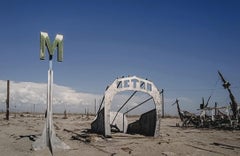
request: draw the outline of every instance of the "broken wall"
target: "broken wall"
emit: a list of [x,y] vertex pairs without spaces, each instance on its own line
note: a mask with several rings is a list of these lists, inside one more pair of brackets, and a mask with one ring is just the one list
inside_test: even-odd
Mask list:
[[[126,118],[126,116],[119,112],[120,113],[114,112],[110,112],[110,123],[111,123],[114,125],[122,132],[126,133],[127,129],[128,122]],[[92,122],[91,127],[92,131],[98,133],[102,133],[103,135],[105,131],[104,126],[104,107],[98,114],[94,121]],[[113,124],[112,122],[113,120],[114,119],[114,120]],[[116,115],[117,113],[117,117]],[[115,120],[114,118],[115,117]]]
[[135,122],[128,125],[127,133],[132,134],[140,134],[148,136],[154,136],[156,123],[156,109],[154,109],[150,111],[145,113],[140,116],[140,119]]
[[99,111],[95,119],[92,123],[91,125],[91,129],[93,132],[100,133],[104,134],[105,133],[104,120],[104,109],[104,108],[100,110],[102,111]]

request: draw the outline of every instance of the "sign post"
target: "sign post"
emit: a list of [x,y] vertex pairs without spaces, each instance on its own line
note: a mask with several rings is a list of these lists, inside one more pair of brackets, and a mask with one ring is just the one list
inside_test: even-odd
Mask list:
[[63,35],[61,35],[57,34],[53,44],[50,43],[50,40],[47,33],[41,31],[40,36],[40,59],[43,60],[45,59],[45,48],[47,47],[49,55],[49,67],[48,74],[47,95],[47,103],[46,118],[45,125],[43,131],[42,136],[32,144],[33,150],[40,150],[46,148],[47,146],[52,154],[53,154],[53,149],[56,148],[66,149],[70,149],[70,147],[63,142],[56,136],[55,131],[53,126],[52,111],[53,91],[53,63],[52,61],[54,53],[55,48],[57,48],[57,52],[58,54],[57,61],[62,63],[63,59]]

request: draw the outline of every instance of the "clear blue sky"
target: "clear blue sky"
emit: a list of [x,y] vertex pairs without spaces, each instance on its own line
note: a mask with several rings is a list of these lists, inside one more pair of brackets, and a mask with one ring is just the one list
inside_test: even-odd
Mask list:
[[185,97],[193,100],[196,108],[200,104],[202,95],[206,98],[212,93],[212,89],[220,90],[219,94],[215,92],[217,102],[224,102],[228,95],[222,88],[220,82],[215,85],[218,79],[217,70],[221,70],[223,74],[232,84],[235,95],[239,97],[240,73],[240,2],[236,0],[227,1],[219,0],[178,1],[126,0],[107,1],[91,0],[80,1],[76,0],[37,1],[23,0],[6,0],[0,2],[0,17],[1,23],[0,36],[0,48],[1,52],[0,63],[0,79],[5,80],[9,79],[15,81],[47,82],[48,61],[39,61],[40,31],[48,32],[52,40],[57,33],[64,34],[64,59],[63,63],[54,62],[54,80],[57,84],[71,87],[78,91],[82,91],[92,93],[103,94],[106,86],[114,81],[114,79],[123,75],[134,75],[152,80],[158,88],[166,90],[166,98],[171,99],[179,97]]

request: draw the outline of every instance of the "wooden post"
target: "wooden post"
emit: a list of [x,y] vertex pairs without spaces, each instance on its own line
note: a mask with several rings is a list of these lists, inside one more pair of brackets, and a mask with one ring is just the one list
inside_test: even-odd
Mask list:
[[64,116],[63,119],[67,119],[68,117],[67,116],[67,112],[65,108],[64,112]]
[[6,106],[6,120],[9,120],[9,100],[10,86],[10,82],[11,81],[7,80],[7,93]]
[[217,102],[215,102],[215,117],[217,114]]
[[164,112],[164,92],[163,88],[161,92],[162,96],[162,117],[163,119],[165,115]]
[[87,108],[86,111],[87,114],[85,115],[87,115],[87,119],[89,119],[89,108]]
[[96,112],[97,108],[96,99],[95,100],[95,104],[94,111],[95,115],[98,113]]

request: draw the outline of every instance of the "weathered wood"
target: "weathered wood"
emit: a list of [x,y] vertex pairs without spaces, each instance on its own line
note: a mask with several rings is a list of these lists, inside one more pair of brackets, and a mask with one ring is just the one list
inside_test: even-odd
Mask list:
[[10,82],[11,81],[7,80],[7,93],[6,106],[6,120],[9,120],[9,103],[10,89]]
[[221,143],[213,142],[212,145],[225,147],[235,149],[235,148],[240,149],[240,146],[237,146],[225,144]]
[[237,119],[237,113],[238,105],[233,94],[232,93],[231,89],[230,88],[231,84],[227,81],[225,80],[223,76],[220,72],[219,70],[218,72],[219,76],[220,76],[223,83],[223,85],[224,89],[225,89],[229,92],[229,96],[231,101],[230,105],[233,113],[233,118],[236,119]]
[[223,153],[216,151],[208,149],[202,148],[203,147],[194,146],[189,144],[185,144],[185,145],[198,149],[210,152],[215,153],[219,153],[217,154],[225,155]]
[[163,88],[161,92],[162,98],[162,118],[166,117],[165,116],[164,111],[165,113],[164,108],[164,90]]
[[34,141],[36,141],[37,136],[35,135],[20,135],[19,138],[15,139],[18,140],[22,138],[29,138],[29,140]]

